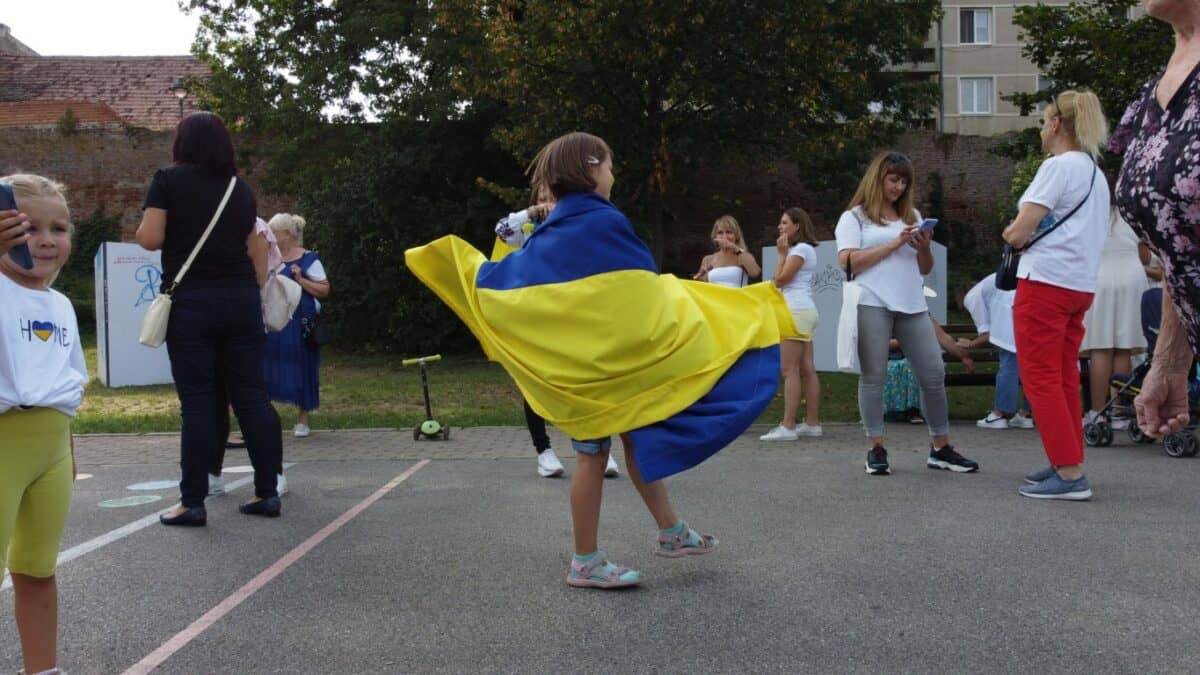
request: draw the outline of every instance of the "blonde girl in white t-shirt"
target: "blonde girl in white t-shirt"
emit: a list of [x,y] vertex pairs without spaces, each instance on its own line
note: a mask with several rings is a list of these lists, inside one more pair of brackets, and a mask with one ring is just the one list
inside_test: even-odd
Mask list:
[[710,237],[717,251],[702,258],[700,269],[692,278],[728,287],[739,288],[748,285],[751,280],[759,277],[762,271],[753,254],[749,252],[740,225],[732,215],[723,215],[715,221]]
[[[817,266],[815,246],[818,242],[811,219],[803,209],[793,206],[783,213],[777,228],[779,233],[777,243],[778,255],[773,280],[783,295],[793,317],[799,337],[785,339],[781,345],[781,369],[784,380],[784,415],[780,424],[759,439],[765,441],[779,441],[796,440],[799,436],[818,437],[823,433],[819,421],[820,385],[815,368],[812,339],[817,326],[818,314],[812,295],[812,279]],[[797,425],[796,418],[802,396],[806,401],[806,422]]]
[[846,211],[842,215],[835,230],[840,266],[856,279],[863,292],[858,305],[858,353],[861,369],[858,390],[859,408],[870,445],[865,467],[868,475],[890,475],[890,466],[883,442],[884,416],[884,391],[890,338],[895,337],[908,358],[922,392],[924,415],[932,438],[927,467],[965,473],[978,470],[978,463],[961,456],[950,443],[948,409],[941,348],[931,323],[923,290],[923,276],[933,269],[932,230],[920,229],[921,217],[913,206],[914,172],[911,160],[901,153],[887,152],[874,157]]
[[[4,446],[0,456],[0,572],[6,567],[11,575],[15,597],[15,611],[26,673],[56,673],[57,595],[55,576],[57,553],[67,519],[74,476],[73,448],[69,422],[80,405],[87,376],[75,313],[69,299],[49,287],[70,256],[72,228],[69,210],[60,185],[40,176],[21,174],[0,177],[0,183],[11,189],[18,210],[0,211],[0,436]],[[12,248],[27,243],[33,259],[33,269],[26,269],[7,254]]]

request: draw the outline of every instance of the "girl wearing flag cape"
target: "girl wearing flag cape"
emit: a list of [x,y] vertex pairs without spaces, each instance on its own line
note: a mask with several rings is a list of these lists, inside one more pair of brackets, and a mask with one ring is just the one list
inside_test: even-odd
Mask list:
[[567,583],[581,587],[612,588],[639,584],[641,573],[612,563],[597,544],[604,471],[614,433],[622,436],[629,475],[659,527],[655,554],[670,558],[711,553],[718,540],[691,528],[675,514],[661,479],[695,466],[732,441],[756,419],[773,397],[778,383],[779,341],[796,333],[791,316],[778,290],[769,283],[735,290],[658,274],[652,257],[627,220],[608,200],[612,185],[612,152],[602,139],[579,131],[556,139],[537,153],[532,184],[547,186],[557,200],[556,208],[520,249],[494,264],[460,238],[450,236],[406,252],[406,265],[465,321],[490,357],[506,368],[535,412],[570,435],[578,457],[570,491],[575,551],[567,572]]

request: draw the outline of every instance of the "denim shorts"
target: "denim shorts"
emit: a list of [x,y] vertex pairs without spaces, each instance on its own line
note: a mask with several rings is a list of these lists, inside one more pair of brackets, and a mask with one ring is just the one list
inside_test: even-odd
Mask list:
[[572,448],[577,452],[584,454],[593,455],[610,452],[612,444],[611,437],[606,437],[601,439],[585,440],[581,440],[571,439]]

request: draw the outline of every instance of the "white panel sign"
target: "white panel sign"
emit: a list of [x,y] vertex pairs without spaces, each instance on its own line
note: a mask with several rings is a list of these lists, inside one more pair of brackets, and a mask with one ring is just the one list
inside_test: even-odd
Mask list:
[[[836,242],[828,239],[816,247],[818,268],[813,278],[813,296],[819,315],[818,326],[814,340],[814,358],[817,369],[824,372],[837,372],[836,338],[838,319],[841,310],[842,286],[845,276],[838,264]],[[930,313],[940,323],[946,323],[946,248],[935,241],[931,246],[934,258],[934,266],[931,272],[924,277],[925,285],[937,293],[937,298],[926,298]],[[762,249],[763,280],[771,280],[777,261],[778,251],[774,245]]]
[[139,341],[141,320],[157,294],[162,274],[159,251],[150,252],[136,244],[108,242],[102,244],[95,257],[96,291],[96,310],[98,345],[97,361],[100,380],[109,387],[173,383],[166,346],[155,349],[142,346]]

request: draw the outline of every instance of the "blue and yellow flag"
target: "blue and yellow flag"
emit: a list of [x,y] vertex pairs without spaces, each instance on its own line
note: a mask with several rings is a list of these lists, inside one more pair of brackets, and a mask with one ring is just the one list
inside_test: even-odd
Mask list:
[[505,367],[535,411],[575,439],[596,439],[628,431],[634,439],[636,465],[647,483],[693,467],[728,444],[754,422],[773,397],[779,384],[779,340],[796,335],[793,320],[780,292],[768,282],[737,290],[658,274],[650,253],[625,217],[609,201],[592,192],[564,195],[547,220],[530,235],[524,247],[493,263],[463,240],[451,235],[405,252],[406,265],[466,323],[491,359]]

